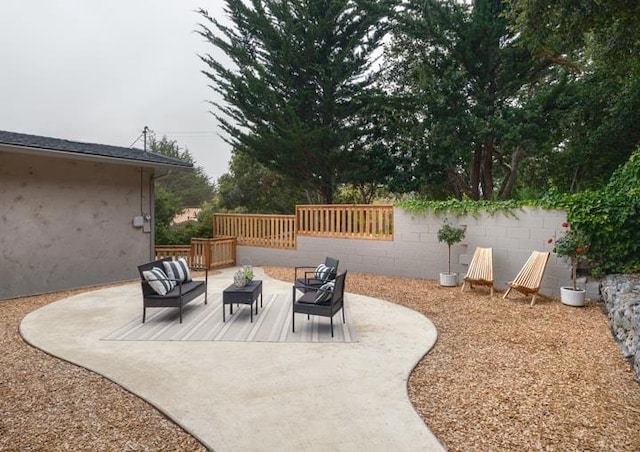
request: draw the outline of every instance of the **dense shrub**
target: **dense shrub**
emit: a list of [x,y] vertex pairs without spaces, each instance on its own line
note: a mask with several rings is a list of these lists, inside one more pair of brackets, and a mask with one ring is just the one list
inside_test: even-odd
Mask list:
[[598,191],[591,191],[579,193],[570,197],[565,206],[570,224],[585,232],[591,239],[591,257],[597,266],[596,270],[602,273],[631,273],[640,271],[640,148],[633,153],[628,162],[616,171],[605,188]]

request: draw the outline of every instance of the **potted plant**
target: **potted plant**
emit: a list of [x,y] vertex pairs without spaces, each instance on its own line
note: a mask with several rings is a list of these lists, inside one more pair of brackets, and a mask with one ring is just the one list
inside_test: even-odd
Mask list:
[[[565,286],[560,288],[561,298],[562,303],[572,306],[584,306],[586,290],[582,288],[577,288],[577,270],[580,263],[588,259],[587,255],[590,247],[588,235],[578,230],[571,228],[567,222],[563,222],[562,227],[566,229],[564,235],[556,240],[554,245],[553,252],[567,260],[571,267],[571,272],[572,286]],[[553,239],[549,239],[549,243],[553,243]]]
[[237,270],[234,276],[234,285],[237,287],[244,287],[253,280],[254,275],[253,271],[253,267],[249,264],[243,265],[241,269]]
[[440,273],[440,285],[449,287],[458,285],[458,273],[451,273],[451,246],[463,240],[465,236],[465,228],[452,226],[446,221],[438,231],[437,236],[438,240],[447,244],[448,246],[448,273]]

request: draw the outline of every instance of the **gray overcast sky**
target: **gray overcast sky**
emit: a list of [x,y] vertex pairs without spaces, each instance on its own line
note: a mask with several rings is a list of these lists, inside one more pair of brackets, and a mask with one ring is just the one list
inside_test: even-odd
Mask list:
[[[219,129],[214,117],[209,112],[214,93],[208,86],[208,80],[200,71],[206,68],[197,55],[216,51],[193,31],[204,21],[195,11],[199,7],[208,10],[212,16],[221,18],[224,0],[0,0],[0,130],[129,147],[147,125],[160,138],[164,135],[177,141],[180,147],[188,149],[198,166],[202,166],[213,182],[227,170],[231,148],[217,136]],[[134,147],[143,147],[141,139]]]

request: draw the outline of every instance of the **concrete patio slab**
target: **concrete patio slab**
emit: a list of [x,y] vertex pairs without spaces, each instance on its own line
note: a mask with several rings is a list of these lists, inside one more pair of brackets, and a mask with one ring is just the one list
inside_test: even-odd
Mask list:
[[[434,325],[419,313],[395,304],[368,297],[347,293],[346,300],[355,323],[359,342],[351,343],[223,342],[219,341],[108,341],[103,339],[142,312],[139,282],[84,293],[50,304],[27,315],[22,322],[20,330],[26,341],[48,353],[101,374],[151,403],[214,451],[361,451],[443,451],[443,447],[415,411],[407,396],[407,379],[413,367],[435,343],[437,335]],[[255,276],[263,281],[265,294],[291,294],[291,285],[268,277],[258,268]],[[220,293],[232,280],[233,268],[209,276],[209,296]]]

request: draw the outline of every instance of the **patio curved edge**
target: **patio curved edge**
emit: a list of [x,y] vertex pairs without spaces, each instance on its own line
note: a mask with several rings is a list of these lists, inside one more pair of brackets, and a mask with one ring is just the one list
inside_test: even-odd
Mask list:
[[[139,285],[130,284],[80,294],[51,304],[29,313],[20,324],[20,332],[27,342],[47,353],[100,374],[152,404],[208,447],[217,450],[357,450],[438,451],[446,450],[428,428],[409,400],[407,382],[412,370],[437,341],[437,332],[431,321],[418,312],[383,300],[347,293],[347,302],[356,326],[359,342],[346,344],[317,343],[155,342],[104,341],[104,337],[141,313]],[[232,269],[210,279],[209,294],[217,293],[229,280]],[[291,284],[264,277],[266,290],[290,294]]]
[[21,323],[19,328],[19,332],[24,341],[31,346],[40,350],[48,355],[97,374],[117,385],[137,397],[148,403],[170,420],[196,439],[210,450],[212,450],[211,446],[208,446],[206,438],[200,438],[197,433],[191,430],[188,425],[184,425],[181,420],[174,417],[161,406],[156,404],[153,400],[147,398],[121,382],[113,378],[97,369],[94,369],[79,362],[75,362],[69,359],[59,355],[32,342],[23,332]]

